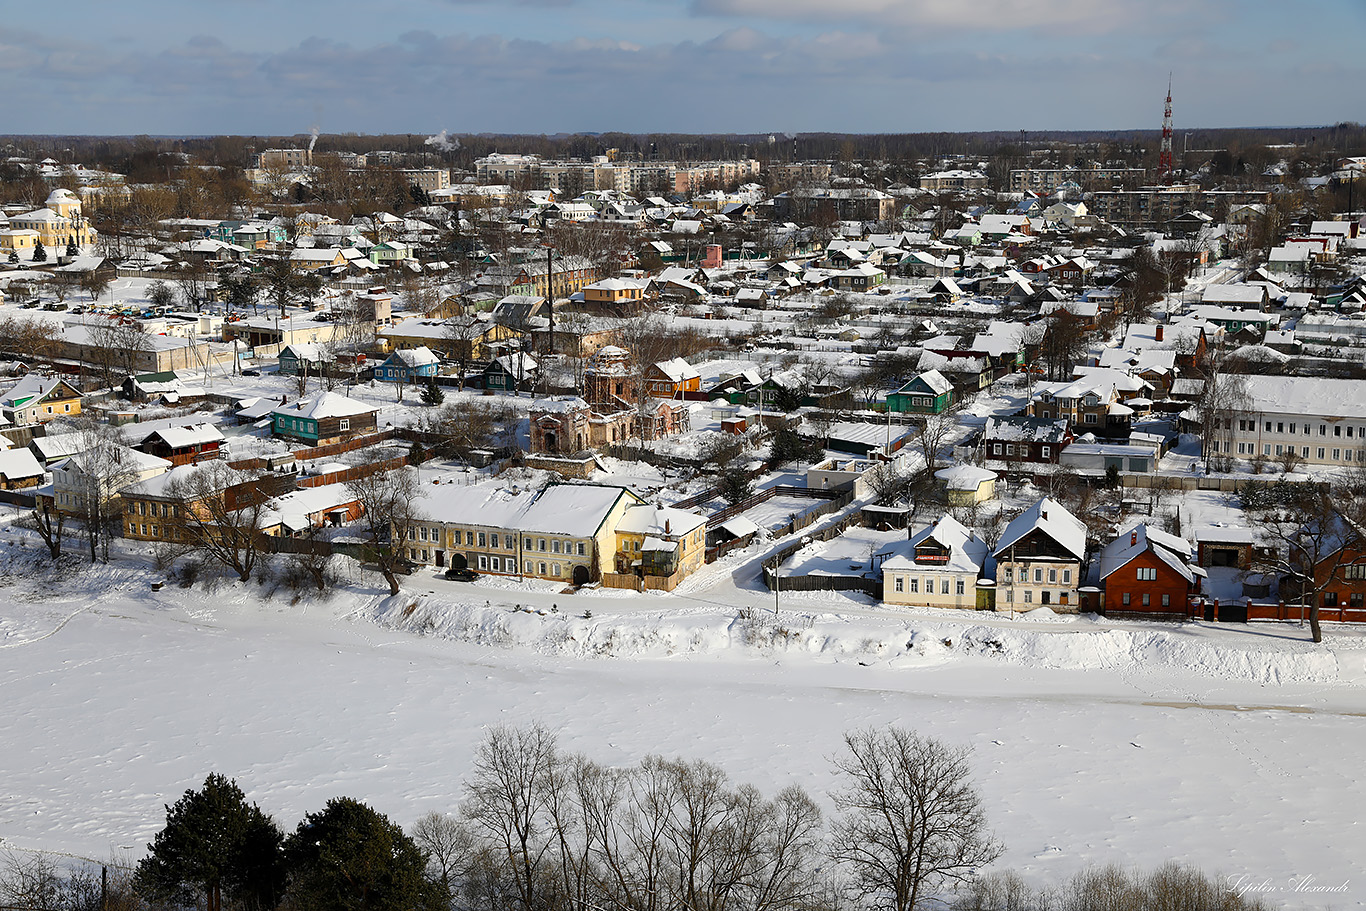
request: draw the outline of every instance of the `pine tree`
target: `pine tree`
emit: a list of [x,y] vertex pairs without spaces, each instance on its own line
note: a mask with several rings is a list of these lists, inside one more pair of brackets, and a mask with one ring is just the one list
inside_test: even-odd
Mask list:
[[73,239],[68,244],[66,248],[66,256],[73,258],[79,256],[79,249]]
[[421,394],[422,400],[425,404],[432,406],[438,406],[442,404],[444,400],[444,392],[437,384],[433,377],[424,386]]
[[355,799],[342,797],[330,800],[321,812],[308,814],[285,844],[291,879],[291,906],[302,911],[434,911],[444,904],[437,888],[426,877],[426,856],[407,834],[384,815]]
[[254,804],[248,804],[236,782],[216,773],[209,775],[201,791],[187,790],[175,806],[168,806],[166,827],[154,837],[147,856],[139,862],[135,877],[138,887],[153,899],[195,905],[197,896],[204,895],[206,911],[221,911],[225,894],[230,903],[248,908],[273,909],[278,903],[284,886],[283,834],[271,819]]
[[47,253],[41,241],[35,241],[35,244],[32,256],[32,261],[37,262],[45,262],[47,259]]
[[7,260],[12,264],[16,264],[20,262],[20,258],[17,250],[11,250]]

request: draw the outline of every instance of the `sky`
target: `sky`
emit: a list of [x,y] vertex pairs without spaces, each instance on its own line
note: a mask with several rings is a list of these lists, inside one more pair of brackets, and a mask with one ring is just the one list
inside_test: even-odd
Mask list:
[[417,133],[698,132],[718,133],[1112,129],[1157,129],[1170,73],[1175,127],[1302,126],[1366,120],[1366,0],[738,0],[119,0],[62,0],[58,3],[11,2],[0,19],[0,70],[6,97],[0,133],[185,134]]

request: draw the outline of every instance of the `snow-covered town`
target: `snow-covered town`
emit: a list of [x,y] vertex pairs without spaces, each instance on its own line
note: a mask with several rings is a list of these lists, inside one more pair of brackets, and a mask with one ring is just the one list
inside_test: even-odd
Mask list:
[[[3,908],[414,908],[585,909],[1070,908],[1056,887],[1096,894],[1102,875],[1151,877],[1142,908],[1366,908],[1358,817],[1366,789],[1353,764],[1366,742],[1366,201],[1354,194],[1366,162],[1366,129],[1204,131],[1173,147],[1170,87],[1161,138],[1046,135],[961,140],[780,134],[752,137],[297,134],[260,145],[225,138],[82,141],[10,136],[0,148],[0,899]],[[715,764],[733,788],[780,795],[760,815],[800,806],[841,821],[777,891],[654,899],[650,888],[530,869],[530,820],[518,854],[489,835],[487,779],[502,738],[553,736],[565,765],[547,779],[585,815],[539,849],[570,867],[569,827],[588,844],[575,862],[616,864],[585,784],[614,769],[626,798],[674,759]],[[981,806],[957,858],[915,897],[883,898],[854,847],[860,752],[905,729],[951,758]],[[290,868],[267,896],[240,881],[160,880],[177,810],[221,772],[270,815],[306,821],[283,844]],[[380,808],[417,841],[425,885],[390,905],[320,898],[326,861],[301,861],[309,810],[342,793]],[[78,892],[67,863],[116,871],[93,905],[34,896],[36,870]],[[1174,868],[1201,877],[1201,902],[1165,904],[1152,896]]]

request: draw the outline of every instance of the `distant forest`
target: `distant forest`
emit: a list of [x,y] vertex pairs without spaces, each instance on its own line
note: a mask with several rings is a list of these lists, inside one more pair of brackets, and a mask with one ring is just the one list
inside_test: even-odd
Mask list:
[[[548,158],[587,158],[614,149],[623,159],[699,161],[752,157],[766,163],[791,161],[890,162],[936,161],[958,157],[1023,167],[1029,162],[1071,163],[1118,161],[1154,167],[1161,134],[1156,130],[1082,131],[865,134],[826,133],[774,134],[636,134],[615,132],[544,135],[491,134],[449,135],[459,146],[442,150],[427,142],[427,134],[321,134],[316,140],[316,151],[365,153],[383,150],[406,154],[410,163],[472,170],[474,161],[493,152],[535,154]],[[174,157],[231,169],[248,167],[253,153],[268,148],[307,147],[311,134],[289,135],[156,137],[142,136],[0,136],[0,152],[6,157],[49,158],[125,173],[133,183],[165,181]],[[1173,144],[1178,160],[1187,153],[1193,166],[1222,151],[1231,171],[1258,169],[1284,159],[1322,164],[1343,156],[1366,155],[1366,128],[1354,121],[1315,127],[1207,129],[1177,129]]]

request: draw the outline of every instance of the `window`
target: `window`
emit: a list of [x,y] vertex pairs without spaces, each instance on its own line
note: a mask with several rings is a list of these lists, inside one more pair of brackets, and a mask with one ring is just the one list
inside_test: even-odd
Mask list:
[[1276,427],[1277,434],[1284,433],[1284,424],[1281,422],[1277,422]]
[[1121,599],[1122,605],[1127,606],[1130,604],[1130,597],[1131,597],[1129,592],[1124,592]]
[[1098,423],[1098,416],[1093,412],[1087,412],[1084,416],[1084,423],[1089,424],[1094,424]]
[[477,558],[477,564],[479,569],[484,570],[488,570],[488,556],[480,554]]
[[1272,428],[1272,422],[1266,420],[1265,425],[1265,431],[1270,432]]
[[477,538],[478,536],[478,547],[487,547],[487,538],[485,532],[479,532]]
[[1033,599],[1032,597],[1033,591],[1026,589],[1023,594],[1023,600],[1025,604],[1032,603]]
[[349,419],[340,419],[339,424],[339,431],[349,431],[350,427],[350,423]]
[[1064,584],[1071,584],[1071,569],[1063,569],[1062,580]]
[[950,580],[946,577],[941,579],[940,592],[943,595],[948,595],[950,590]]
[[1319,433],[1321,436],[1325,436],[1327,431],[1326,430],[1326,424],[1319,424]]
[[1050,568],[1048,572],[1048,580],[1049,584],[1054,585],[1057,583],[1058,577],[1058,570],[1055,568]]
[[561,563],[552,563],[552,575],[558,577],[561,575]]
[[[420,535],[420,540],[424,542],[428,541],[428,531],[426,527],[422,527],[419,529]],[[411,536],[411,529],[410,531],[410,538]]]
[[1357,592],[1349,593],[1349,608],[1353,610],[1362,610],[1364,605],[1363,593]]
[[896,577],[894,581],[894,591],[899,593],[904,592],[905,588],[903,577]]
[[909,578],[909,591],[912,593],[919,593],[919,578]]
[[992,449],[994,455],[1002,455],[1002,445],[998,443],[993,445],[993,451]]
[[1004,569],[1004,583],[1011,584],[1014,580],[1014,569],[1008,567]]
[[538,550],[541,552],[545,552],[547,549],[546,539],[542,538],[538,540]]
[[1151,596],[1147,593],[1142,593],[1142,606],[1146,607],[1150,606],[1150,600]]
[[515,549],[515,537],[512,535],[504,535],[504,549],[511,550]]
[[1289,433],[1293,435],[1296,431],[1296,423],[1292,422],[1289,425]]
[[473,546],[475,541],[474,532],[470,531],[466,531],[465,536],[467,546]]
[[1336,437],[1342,437],[1342,425],[1335,425],[1333,429],[1334,433],[1332,434]]
[[[578,556],[586,556],[586,544],[582,541],[578,541],[576,547]],[[695,539],[699,535],[694,535]]]
[[524,564],[524,569],[525,573],[530,574],[533,572],[533,565],[531,561],[526,561]]
[[1163,594],[1161,597],[1161,603],[1162,607],[1166,608],[1170,607],[1170,594]]
[[429,552],[426,548],[421,551],[421,560],[424,562],[430,562]]
[[1341,450],[1336,448],[1332,450],[1332,460],[1340,460],[1341,456]]
[[1042,568],[1036,568],[1034,571],[1034,583],[1043,583],[1043,572]]
[[531,538],[528,537],[524,539],[523,546],[525,550],[533,550],[533,542]]
[[957,579],[955,585],[955,594],[960,596],[965,594],[965,581],[962,579]]
[[1343,574],[1345,579],[1354,580],[1366,579],[1366,563],[1355,563],[1345,565]]
[[1137,579],[1140,581],[1155,581],[1157,577],[1155,568],[1147,567],[1149,568],[1141,567],[1137,569]]
[[1316,456],[1319,460],[1323,460],[1325,457],[1325,449],[1320,446],[1317,450],[1317,456]]
[[547,575],[547,565],[544,561],[538,562],[539,572],[540,575]]
[[934,592],[934,579],[926,577],[924,581],[924,590],[927,595],[932,595]]
[[495,556],[490,558],[490,569],[495,572],[501,572],[501,562],[500,558]]
[[1041,449],[1041,457],[1045,459],[1050,458],[1051,452],[1051,448],[1048,446],[1042,446]]
[[1338,600],[1337,593],[1333,591],[1323,593],[1323,608],[1336,608],[1338,605]]
[[1263,455],[1271,455],[1271,444],[1263,444]]
[[1006,455],[1015,455],[1015,446],[1012,444],[1006,444]]
[[562,542],[557,539],[551,542],[552,546],[551,549],[553,553],[558,554],[562,552]]

